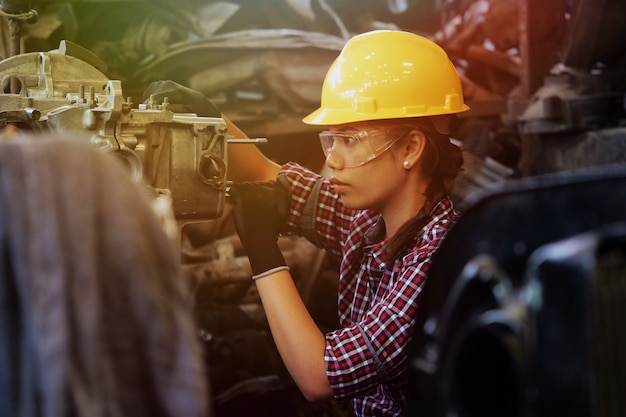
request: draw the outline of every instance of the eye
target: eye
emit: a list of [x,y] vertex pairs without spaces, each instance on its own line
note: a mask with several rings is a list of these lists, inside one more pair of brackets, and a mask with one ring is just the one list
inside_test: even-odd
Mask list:
[[342,136],[341,139],[344,146],[350,146],[354,145],[358,143],[358,139],[357,139],[353,136],[345,135],[347,136]]

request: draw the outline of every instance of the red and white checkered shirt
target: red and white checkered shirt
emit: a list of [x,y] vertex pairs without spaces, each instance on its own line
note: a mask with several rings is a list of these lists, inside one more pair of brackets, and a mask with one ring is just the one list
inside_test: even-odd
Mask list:
[[327,373],[335,398],[339,400],[352,399],[356,416],[401,416],[403,402],[400,376],[406,367],[409,343],[413,333],[420,291],[424,283],[431,258],[445,234],[458,217],[449,198],[442,199],[434,209],[430,220],[410,248],[392,265],[384,264],[382,256],[382,217],[374,211],[358,211],[346,208],[333,191],[328,181],[296,164],[287,163],[280,172],[290,180],[292,200],[288,223],[295,233],[305,236],[341,259],[338,301],[338,310],[341,328],[326,335],[325,361]]

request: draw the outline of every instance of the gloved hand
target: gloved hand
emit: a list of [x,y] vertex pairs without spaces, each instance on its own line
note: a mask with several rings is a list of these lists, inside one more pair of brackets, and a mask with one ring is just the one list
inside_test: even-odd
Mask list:
[[282,269],[288,269],[284,258],[277,243],[278,236],[285,224],[289,206],[289,190],[285,177],[279,177],[276,181],[235,183],[232,187],[230,192],[235,204],[233,211],[236,230],[250,261],[254,279],[260,278]]
[[154,81],[146,89],[143,94],[144,103],[152,96],[158,102],[162,102],[165,96],[168,98],[171,110],[178,113],[194,113],[199,116],[204,117],[221,117],[221,111],[216,105],[203,94],[197,91],[170,80]]

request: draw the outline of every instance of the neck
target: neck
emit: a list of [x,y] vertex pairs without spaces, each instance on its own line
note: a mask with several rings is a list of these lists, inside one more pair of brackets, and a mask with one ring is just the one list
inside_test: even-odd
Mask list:
[[386,230],[385,235],[385,239],[388,239],[395,235],[404,224],[421,212],[426,204],[426,196],[420,193],[415,193],[415,197],[409,202],[404,204],[400,207],[388,207],[384,210],[381,213],[385,223]]

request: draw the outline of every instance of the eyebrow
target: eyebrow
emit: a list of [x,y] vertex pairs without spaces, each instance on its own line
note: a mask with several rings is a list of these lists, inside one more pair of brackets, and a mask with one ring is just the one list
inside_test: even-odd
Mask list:
[[350,133],[354,132],[358,132],[360,131],[356,129],[351,127],[340,127],[342,128],[334,129],[330,129],[327,131],[331,132],[344,133],[348,132]]

